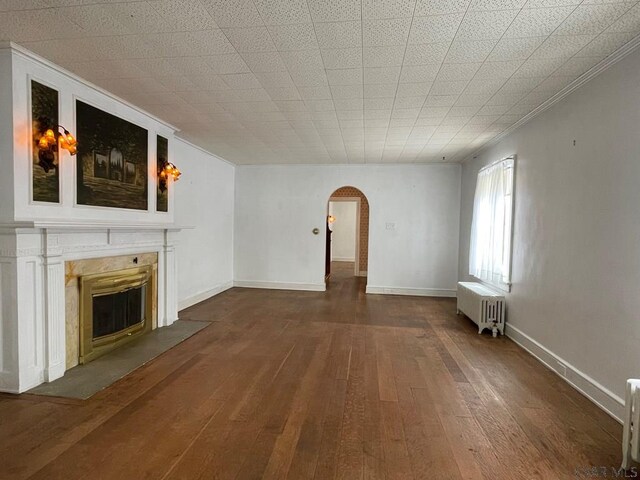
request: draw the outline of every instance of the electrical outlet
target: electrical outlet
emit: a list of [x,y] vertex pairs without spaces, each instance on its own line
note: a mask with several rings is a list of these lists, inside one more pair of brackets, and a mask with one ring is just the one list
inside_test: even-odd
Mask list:
[[386,230],[395,230],[395,223],[386,222]]

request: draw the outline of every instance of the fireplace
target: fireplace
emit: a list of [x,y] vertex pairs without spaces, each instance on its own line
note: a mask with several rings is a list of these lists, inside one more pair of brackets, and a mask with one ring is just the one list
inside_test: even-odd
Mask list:
[[80,326],[79,363],[84,364],[120,346],[152,329],[153,303],[153,267],[148,265],[128,269],[82,276],[79,280],[80,286]]

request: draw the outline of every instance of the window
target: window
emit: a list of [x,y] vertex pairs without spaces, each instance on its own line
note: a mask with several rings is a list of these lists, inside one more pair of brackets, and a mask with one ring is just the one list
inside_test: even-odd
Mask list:
[[510,287],[512,221],[513,205],[514,157],[510,157],[494,163],[480,170],[478,174],[474,202],[470,244],[469,273],[480,280],[507,291]]

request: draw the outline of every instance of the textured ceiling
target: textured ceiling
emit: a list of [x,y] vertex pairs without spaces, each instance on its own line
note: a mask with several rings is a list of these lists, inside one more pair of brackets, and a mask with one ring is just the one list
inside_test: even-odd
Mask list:
[[640,33],[640,5],[638,1],[592,0],[187,0],[110,1],[84,0],[0,0],[0,39],[14,41],[180,128],[182,137],[237,164],[290,163],[397,163],[458,161],[499,134]]

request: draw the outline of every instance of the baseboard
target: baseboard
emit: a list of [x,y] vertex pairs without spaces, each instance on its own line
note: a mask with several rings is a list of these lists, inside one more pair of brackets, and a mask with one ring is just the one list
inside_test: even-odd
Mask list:
[[197,294],[191,296],[185,299],[179,301],[178,306],[178,310],[180,311],[214,296],[228,289],[233,287],[233,282],[226,282],[213,288]]
[[512,340],[557,374],[569,384],[584,395],[618,422],[623,423],[624,413],[624,400],[620,397],[569,363],[517,328],[507,323],[505,334]]
[[276,282],[260,281],[236,280],[232,283],[236,287],[266,289],[291,290],[308,291],[325,291],[327,286],[323,283],[321,284],[301,283],[294,283]]
[[0,372],[0,392],[16,394],[22,393],[18,385],[18,381],[13,373],[5,372]]
[[377,286],[367,285],[366,290],[366,294],[379,294],[400,295],[417,296],[440,297],[456,297],[456,289],[442,289],[420,288],[410,288],[402,287],[404,288],[395,287]]
[[331,260],[333,262],[351,262],[351,263],[355,262],[355,258],[353,257],[350,258],[346,257],[332,257]]

